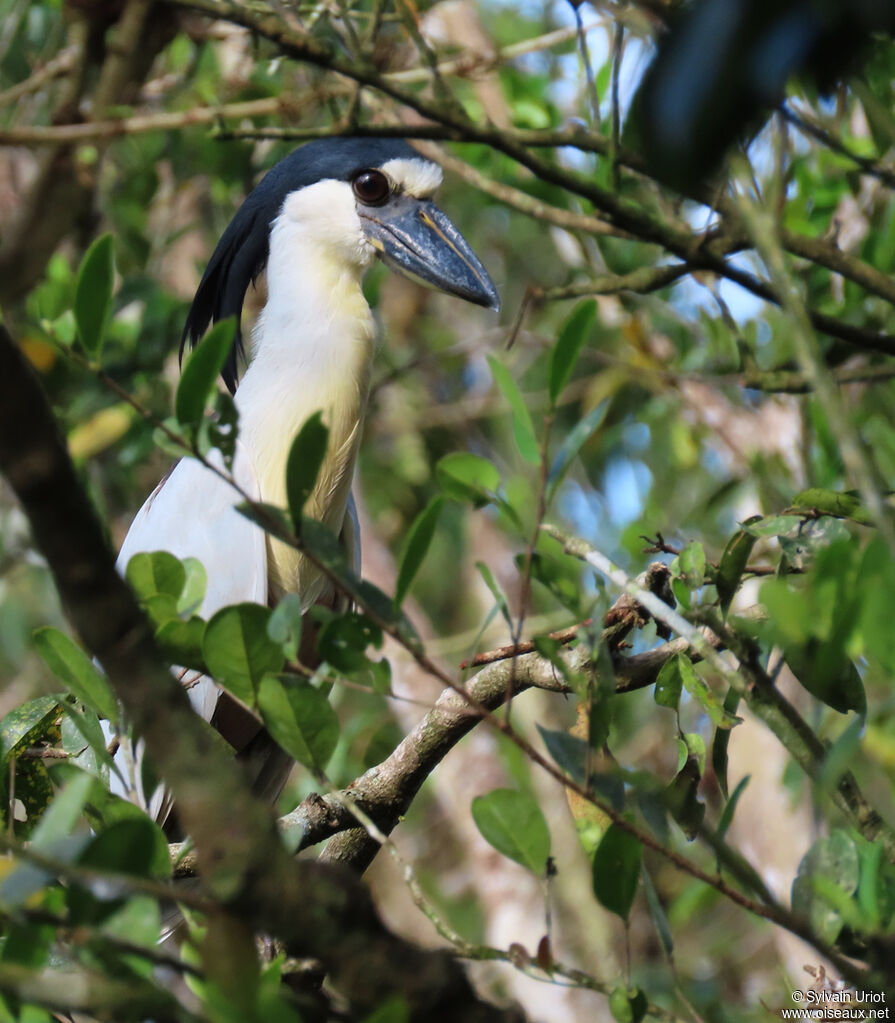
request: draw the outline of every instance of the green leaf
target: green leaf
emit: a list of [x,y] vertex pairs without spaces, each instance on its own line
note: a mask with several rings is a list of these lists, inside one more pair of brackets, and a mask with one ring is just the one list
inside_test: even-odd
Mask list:
[[671,956],[674,950],[674,943],[672,931],[668,918],[662,905],[649,872],[644,864],[641,874],[644,889],[651,917],[666,955]]
[[314,488],[326,455],[329,433],[322,420],[322,412],[318,411],[311,415],[302,426],[291,445],[286,466],[286,490],[288,507],[296,528],[301,524],[303,509]]
[[525,461],[537,466],[540,462],[540,454],[530,413],[513,378],[505,366],[490,354],[487,359],[495,380],[510,405],[512,412],[514,436],[518,450]]
[[600,905],[627,921],[636,892],[642,853],[642,846],[639,840],[615,824],[611,824],[602,838],[594,856],[592,874],[594,893]]
[[500,474],[493,464],[483,457],[467,452],[455,452],[445,456],[436,464],[436,478],[443,491],[454,500],[463,501],[471,501],[477,508],[489,502],[500,486]]
[[228,392],[218,390],[214,394],[212,415],[202,418],[195,436],[195,440],[199,453],[203,456],[207,456],[214,450],[220,451],[227,471],[232,473],[239,432],[239,420],[238,411],[233,398]]
[[[56,937],[56,928],[51,925],[21,922],[8,922],[4,928],[5,934],[0,960],[5,963],[13,963],[36,970],[46,965]],[[6,1012],[0,1013],[0,1020],[4,1023],[54,1023],[54,1019],[48,1014],[44,1014],[32,1006],[22,1006],[21,1012],[14,1016]],[[44,909],[44,897],[40,908]]]
[[[141,855],[145,855],[150,865],[148,869],[157,878],[171,877],[171,859],[165,834],[143,811],[128,800],[109,792],[107,784],[101,781],[94,775],[85,773],[69,761],[61,761],[53,767],[53,780],[57,783],[61,780],[67,788],[82,777],[87,776],[91,783],[84,806],[84,815],[94,834],[99,835],[122,820],[138,820],[143,828],[143,843],[146,847]],[[211,736],[215,736],[222,749],[230,749],[211,724],[201,721]],[[151,826],[145,830],[146,821]],[[77,854],[81,854],[82,844]],[[85,835],[88,842],[91,836]]]
[[118,720],[119,708],[112,690],[106,678],[99,672],[90,659],[73,640],[55,628],[45,627],[35,631],[33,639],[37,651],[53,672],[64,684],[67,690],[81,702],[103,717],[114,723]]
[[583,672],[572,671],[561,655],[566,646],[549,636],[533,636],[532,642],[537,653],[551,663],[561,678],[568,684],[573,687],[576,693],[584,697],[588,688],[588,680]]
[[498,607],[505,621],[511,632],[513,631],[513,624],[508,601],[500,585],[489,568],[485,563],[480,561],[476,563],[476,567],[493,596]]
[[679,569],[688,588],[692,590],[703,587],[705,580],[706,557],[702,545],[697,542],[691,542],[682,549],[678,557]]
[[740,719],[726,711],[722,703],[704,681],[697,675],[689,658],[686,654],[677,654],[674,659],[678,662],[678,666],[683,684],[686,689],[698,702],[716,727],[728,729],[738,724]]
[[608,1000],[610,1011],[617,1023],[641,1023],[647,1011],[648,1003],[644,993],[640,988],[619,986],[612,991]]
[[126,579],[141,601],[159,595],[171,597],[176,602],[181,596],[187,580],[187,571],[182,562],[174,555],[166,551],[139,552],[132,556],[128,563],[125,573]]
[[804,645],[784,648],[784,658],[791,671],[805,689],[818,699],[838,712],[844,714],[853,711],[862,715],[866,713],[867,705],[863,682],[855,665],[831,642],[822,642],[810,637]]
[[[95,780],[91,775],[78,771],[58,793],[43,814],[31,836],[31,848],[36,851],[69,862],[90,838],[86,832],[74,837],[72,832],[80,818],[90,791]],[[10,908],[22,905],[52,880],[52,874],[29,862],[17,862],[12,872],[5,876],[0,884],[0,905]]]
[[[714,773],[720,789],[726,799],[728,796],[728,781],[727,777],[728,761],[728,750],[731,732],[729,729],[716,729],[714,735],[712,743],[712,764]],[[724,710],[731,716],[735,716],[741,697],[732,687],[726,694],[723,705]]]
[[234,342],[236,327],[235,317],[229,317],[218,322],[200,342],[192,352],[184,366],[175,397],[175,416],[182,426],[197,427],[203,418],[205,410]]
[[433,538],[439,517],[445,503],[444,498],[436,497],[418,514],[411,526],[400,565],[396,588],[395,603],[398,607],[403,601],[424,559]]
[[337,716],[324,693],[308,683],[286,686],[273,676],[267,674],[258,685],[258,706],[266,726],[277,743],[298,762],[314,771],[323,772],[335,749],[339,738],[339,724]]
[[[140,877],[169,877],[171,872],[167,842],[161,828],[142,813],[113,821],[88,843],[78,858],[79,865],[105,872],[120,873]],[[89,889],[77,883],[70,884],[68,903],[72,923],[78,925],[101,924],[124,906],[129,895],[127,888],[113,882],[103,885],[94,885]]]
[[841,518],[846,518],[861,524],[872,524],[872,518],[862,505],[858,494],[854,492],[841,492],[818,488],[810,488],[799,493],[792,501],[792,507]]
[[300,646],[303,627],[303,611],[301,599],[296,593],[290,593],[285,595],[279,602],[268,620],[267,630],[269,638],[282,647],[285,657],[289,660],[297,660]]
[[[676,576],[671,579],[671,589],[677,603],[683,610],[688,611],[692,609],[690,590],[683,578]],[[678,559],[674,559],[671,567],[672,571],[677,571],[678,563]]]
[[676,655],[667,661],[662,667],[656,680],[654,695],[654,700],[657,705],[677,710],[682,692],[683,682],[680,666]]
[[723,841],[727,831],[732,822],[736,807],[739,800],[751,779],[751,775],[747,774],[739,781],[732,794],[725,805],[718,823],[716,834],[719,840]]
[[256,604],[244,603],[220,609],[206,625],[202,646],[204,660],[213,678],[250,707],[254,705],[256,688],[265,674],[280,672],[285,659],[281,646],[269,638],[267,628],[271,613],[269,609]]
[[750,535],[757,538],[785,535],[799,530],[805,520],[802,516],[790,515],[780,515],[758,519],[743,524],[743,530]]
[[701,767],[699,757],[689,752],[687,743],[683,743],[687,752],[685,760],[677,774],[668,787],[666,794],[666,802],[669,810],[688,838],[692,841],[702,824],[705,816],[705,806],[698,798],[698,789],[701,779]]
[[69,753],[68,763],[103,778],[107,781],[114,762],[107,749],[107,739],[103,731],[98,715],[88,708],[82,709],[65,700],[61,706],[64,715],[61,726],[61,743],[64,750]]
[[180,424],[175,417],[171,416],[164,419],[153,431],[152,437],[154,445],[175,459],[179,459],[190,453],[189,439],[185,431],[181,430]]
[[395,995],[390,997],[375,1010],[364,1018],[362,1023],[410,1023],[410,1011],[403,996]]
[[142,812],[121,817],[108,823],[103,829],[84,849],[77,861],[82,865],[95,867],[101,870],[145,877],[165,878],[171,875],[170,855],[165,834],[156,823]]
[[832,944],[838,937],[843,925],[842,915],[821,892],[817,883],[822,880],[836,886],[847,896],[852,896],[857,891],[860,875],[860,860],[855,842],[844,830],[836,829],[829,836],[816,841],[800,862],[797,875],[792,886],[791,900],[793,911],[807,916],[814,931],[825,941]]
[[583,784],[587,775],[587,765],[590,752],[590,745],[586,741],[565,731],[544,729],[539,723],[537,729],[548,751],[560,768],[579,784]]
[[158,628],[155,634],[155,640],[165,657],[173,664],[205,672],[206,668],[202,645],[206,626],[204,620],[194,616],[185,621],[178,618],[168,618]]
[[89,247],[79,267],[74,300],[74,312],[78,336],[87,354],[95,359],[99,357],[111,311],[114,280],[114,241],[111,234],[105,234],[96,239]]
[[552,499],[571,465],[581,450],[604,422],[610,401],[606,399],[593,408],[584,418],[579,421],[566,437],[555,456],[548,475],[546,496],[548,500]]
[[368,609],[379,620],[396,630],[404,642],[415,649],[421,649],[419,637],[412,625],[406,617],[386,594],[368,581],[359,579],[347,561],[345,548],[334,534],[323,524],[305,517],[302,522],[301,531],[303,546],[313,554],[339,582],[346,592],[361,608]]
[[92,776],[84,772],[77,772],[65,785],[56,796],[35,830],[31,839],[31,847],[40,852],[51,853],[60,839],[68,837],[78,821],[95,780]]
[[561,330],[551,355],[549,367],[549,393],[551,406],[555,406],[559,397],[571,378],[578,360],[583,345],[593,331],[596,322],[597,308],[595,301],[589,300],[578,305],[572,313]]
[[[150,951],[154,950],[158,942],[161,929],[161,919],[159,902],[152,897],[138,895],[130,897],[124,907],[117,911],[103,926],[103,934],[124,939]],[[147,963],[146,975],[150,976],[153,971],[152,963]],[[128,964],[134,967],[134,960],[129,958]]]
[[824,758],[822,768],[817,780],[819,790],[828,792],[835,787],[845,772],[850,770],[859,752],[866,722],[863,714],[858,714],[851,719],[846,727],[829,747]]
[[280,508],[272,504],[263,502],[242,502],[234,505],[235,510],[249,520],[260,526],[263,530],[271,535],[288,541],[293,535],[293,526],[287,514]]
[[[734,534],[728,542],[723,553],[715,580],[722,612],[726,614],[735,595],[745,568],[757,538],[749,533],[744,528]],[[746,520],[745,526],[760,520],[758,516]]]
[[207,574],[204,567],[200,561],[192,556],[180,560],[185,572],[185,581],[177,602],[176,607],[178,614],[188,616],[198,611],[204,599],[207,587]]
[[682,768],[686,759],[693,757],[696,761],[700,774],[704,773],[706,756],[706,750],[705,741],[699,733],[684,732],[679,735],[679,741],[684,747],[684,756],[679,758],[678,771]]
[[779,544],[790,565],[796,568],[804,568],[825,549],[839,542],[845,547],[851,540],[848,528],[842,520],[831,516],[822,517],[803,521],[799,527],[784,534],[778,535]]
[[364,651],[371,645],[378,647],[382,644],[382,631],[365,615],[354,612],[349,612],[330,619],[319,632],[317,647],[319,656],[339,671],[349,673],[367,669],[371,664]]
[[167,594],[157,594],[140,600],[141,607],[143,611],[157,630],[161,628],[170,620],[179,621],[176,599]]
[[472,815],[475,823],[483,837],[500,852],[540,876],[544,874],[550,851],[550,834],[542,812],[533,798],[525,792],[508,789],[497,789],[485,795],[477,797],[472,801]]
[[45,696],[27,702],[9,712],[0,723],[0,744],[4,761],[8,760],[10,755],[30,746],[33,738],[39,737],[51,722],[58,716],[60,705],[58,698],[54,696]]

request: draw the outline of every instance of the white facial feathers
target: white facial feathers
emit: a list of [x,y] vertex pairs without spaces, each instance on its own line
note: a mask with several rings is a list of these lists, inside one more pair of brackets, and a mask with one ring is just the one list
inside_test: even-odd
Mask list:
[[440,166],[421,157],[410,159],[399,158],[388,161],[379,168],[393,183],[397,189],[417,199],[430,199],[442,183],[443,173]]
[[[328,257],[346,265],[362,270],[372,261],[376,251],[365,236],[358,212],[358,204],[350,183],[331,179],[325,179],[288,194],[272,229],[269,274],[273,264],[291,264],[289,255],[296,243],[315,246]],[[392,159],[377,169],[388,177],[394,193],[408,195],[417,199],[429,199],[442,183],[443,173],[438,165],[421,157]]]
[[376,253],[365,237],[356,208],[356,203],[350,183],[329,179],[325,179],[291,193],[286,197],[281,212],[272,227],[269,272],[276,256],[284,256],[297,245],[304,249],[310,245],[320,250],[321,255],[344,265],[364,269]]

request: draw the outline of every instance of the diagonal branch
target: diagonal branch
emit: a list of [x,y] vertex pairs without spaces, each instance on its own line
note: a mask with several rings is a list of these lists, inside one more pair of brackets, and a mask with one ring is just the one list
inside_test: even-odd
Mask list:
[[[496,1009],[479,1000],[459,967],[445,953],[425,953],[389,932],[377,916],[366,888],[350,873],[324,864],[292,860],[281,843],[268,810],[253,798],[237,764],[222,753],[190,707],[186,694],[157,654],[149,627],[129,588],[116,572],[114,558],[57,429],[40,383],[4,327],[0,326],[0,468],[14,489],[31,524],[36,542],[48,561],[69,619],[90,652],[103,662],[115,692],[176,800],[182,821],[195,842],[205,888],[226,909],[259,930],[281,938],[292,952],[320,957],[338,987],[359,1012],[369,1012],[393,993],[401,994],[411,1008],[412,1020],[518,1020],[518,1013]],[[222,944],[234,939],[226,926],[217,937]],[[241,943],[229,951],[239,958]]]

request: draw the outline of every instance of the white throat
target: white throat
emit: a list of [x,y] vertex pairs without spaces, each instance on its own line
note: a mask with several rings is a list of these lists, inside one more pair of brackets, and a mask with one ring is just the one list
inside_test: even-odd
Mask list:
[[[372,315],[362,293],[361,277],[373,254],[363,239],[344,230],[352,226],[342,203],[342,183],[322,182],[289,197],[272,230],[267,276],[268,300],[254,330],[251,362],[236,392],[240,435],[252,460],[263,501],[286,507],[285,466],[293,438],[306,420],[319,410],[330,432],[327,455],[315,489],[306,506],[306,514],[322,520],[337,534],[341,531],[361,437],[369,386],[375,334]],[[271,600],[276,600],[286,592],[299,592],[306,607],[321,597],[323,578],[295,550],[268,538],[268,569]],[[313,195],[314,210],[308,211],[309,192],[326,193],[326,185],[336,195]],[[345,242],[355,247],[348,254]]]

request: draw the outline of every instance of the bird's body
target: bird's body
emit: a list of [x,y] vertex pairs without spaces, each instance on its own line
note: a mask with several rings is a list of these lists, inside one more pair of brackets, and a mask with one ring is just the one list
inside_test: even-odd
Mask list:
[[[236,388],[237,350],[224,373],[238,412],[239,432],[232,473],[239,488],[253,500],[286,507],[286,459],[297,431],[318,411],[329,431],[327,454],[304,511],[337,533],[353,536],[351,489],[367,403],[375,344],[374,318],[361,290],[363,273],[378,255],[396,270],[484,305],[497,306],[496,291],[473,253],[447,218],[428,200],[441,182],[441,170],[398,140],[343,139],[305,145],[275,167],[248,198],[222,238],[207,269],[189,315],[186,333],[195,344],[213,320],[240,313],[246,289],[266,266],[268,298],[253,331],[250,365]],[[299,594],[304,609],[330,597],[325,578],[295,549],[269,536],[234,509],[243,498],[227,481],[195,459],[182,459],[152,494],[136,517],[118,557],[122,572],[135,552],[166,550],[180,557],[197,557],[205,567],[209,583],[200,613],[207,618],[227,604],[249,601],[274,605],[285,593]],[[195,709],[222,730],[220,690],[210,678],[193,673],[184,677]],[[262,728],[244,730],[250,744]]]
[[[334,210],[331,182],[323,182],[288,200],[272,231],[268,281],[268,300],[258,323],[252,361],[236,393],[241,436],[251,456],[263,501],[286,507],[285,468],[291,441],[306,420],[319,410],[329,431],[327,457],[305,512],[326,524],[337,536],[341,531],[352,482],[367,401],[374,353],[375,329],[372,314],[362,293],[361,276],[375,253],[346,251],[351,258],[339,258],[342,231],[321,230],[311,215],[314,209]],[[269,598],[276,600],[286,593],[299,593],[306,608],[321,598],[322,579],[295,549],[274,539],[268,542]],[[313,267],[313,273],[296,281],[295,266]]]

